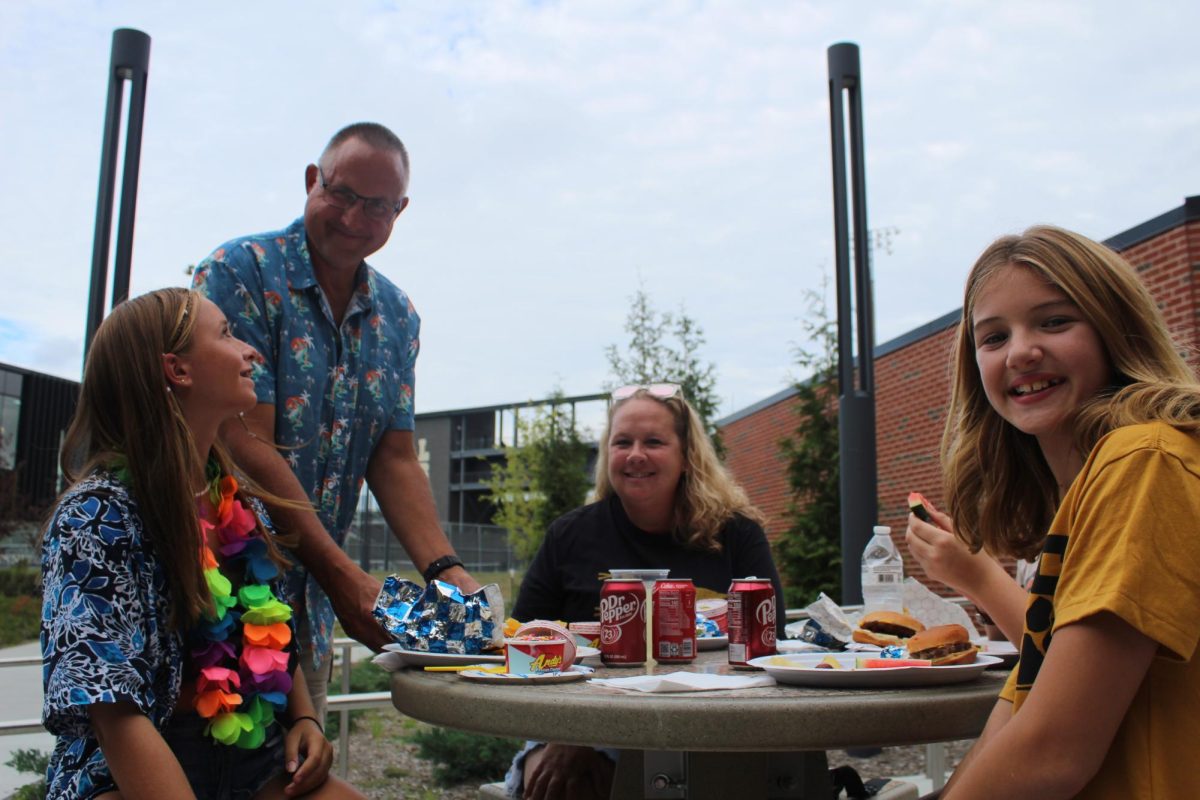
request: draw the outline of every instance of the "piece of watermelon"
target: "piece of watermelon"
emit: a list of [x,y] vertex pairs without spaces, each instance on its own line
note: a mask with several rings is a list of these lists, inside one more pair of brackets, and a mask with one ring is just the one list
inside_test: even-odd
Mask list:
[[881,669],[907,667],[927,667],[932,666],[932,661],[921,659],[912,659],[876,658],[858,657],[856,660],[856,669]]
[[911,492],[908,496],[908,504],[911,512],[921,520],[932,524],[932,518],[928,510],[931,506],[928,500],[919,492]]

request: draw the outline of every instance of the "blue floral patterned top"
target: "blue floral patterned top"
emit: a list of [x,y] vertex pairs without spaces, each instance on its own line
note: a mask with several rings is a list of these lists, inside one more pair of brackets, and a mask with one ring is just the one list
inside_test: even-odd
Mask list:
[[170,599],[163,568],[145,540],[137,506],[124,485],[111,474],[101,472],[77,484],[62,498],[46,531],[42,556],[43,600],[40,641],[43,655],[44,725],[57,739],[47,774],[48,798],[90,798],[116,788],[90,724],[88,706],[94,703],[131,702],[161,729],[170,717],[179,695],[184,661],[182,637],[170,627]]
[[[170,719],[178,701],[186,665],[185,638],[170,626],[171,602],[165,572],[144,533],[137,502],[113,472],[100,471],[77,483],[61,498],[45,533],[42,553],[43,599],[40,640],[43,658],[44,726],[57,737],[47,773],[47,800],[91,798],[117,788],[91,726],[88,705],[129,701],[161,731]],[[270,534],[274,532],[262,502],[250,497],[249,505]],[[288,603],[294,599],[275,580],[271,588]]]
[[[313,504],[323,525],[340,546],[353,519],[370,456],[386,430],[413,430],[414,367],[419,348],[419,318],[406,294],[364,262],[358,269],[355,291],[339,328],[314,273],[302,217],[284,230],[245,237],[224,244],[198,265],[192,283],[224,311],[236,336],[255,347],[264,357],[254,373],[259,403],[275,404],[275,440]],[[297,597],[303,589],[315,660],[328,653],[335,619],[330,602],[315,580],[297,568],[289,587]]]

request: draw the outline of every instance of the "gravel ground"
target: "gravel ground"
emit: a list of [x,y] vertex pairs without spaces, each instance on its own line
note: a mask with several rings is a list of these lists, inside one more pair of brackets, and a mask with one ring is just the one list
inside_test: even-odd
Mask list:
[[[373,800],[476,800],[480,781],[448,788],[438,786],[432,775],[432,764],[418,757],[415,746],[407,739],[424,724],[401,716],[390,710],[368,711],[357,723],[351,739],[351,782]],[[828,756],[831,768],[847,764],[854,767],[865,780],[923,773],[925,764],[925,746],[886,748],[880,755],[862,758],[851,756],[843,751],[831,751]],[[949,770],[959,763],[972,741],[947,743],[946,759]]]
[[[828,755],[830,768],[846,765],[852,766],[864,780],[882,777],[897,777],[909,775],[923,775],[925,768],[925,745],[887,748],[878,755],[862,758],[852,756],[843,751],[831,751]],[[975,740],[965,740],[946,743],[946,770],[951,771],[956,767]]]
[[439,786],[433,776],[433,764],[417,756],[417,746],[408,740],[417,730],[429,726],[398,714],[389,709],[367,711],[356,723],[351,736],[350,782],[373,800],[476,800],[482,780],[447,788]]

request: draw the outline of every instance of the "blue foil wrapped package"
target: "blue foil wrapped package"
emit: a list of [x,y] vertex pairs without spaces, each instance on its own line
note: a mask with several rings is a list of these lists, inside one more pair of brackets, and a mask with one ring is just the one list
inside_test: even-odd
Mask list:
[[897,645],[887,645],[881,649],[879,657],[885,659],[902,659],[907,657],[907,651],[903,646]]
[[722,635],[718,624],[701,613],[696,612],[696,637],[701,638],[718,637]]
[[820,623],[811,618],[806,620],[797,638],[802,641],[810,643],[829,650],[845,650],[846,642],[840,640],[825,630]]
[[474,655],[503,646],[504,603],[497,584],[490,584],[473,593],[464,594],[454,585],[436,580],[424,587],[394,575],[386,578],[374,606],[373,615],[397,643],[404,649],[424,652]]

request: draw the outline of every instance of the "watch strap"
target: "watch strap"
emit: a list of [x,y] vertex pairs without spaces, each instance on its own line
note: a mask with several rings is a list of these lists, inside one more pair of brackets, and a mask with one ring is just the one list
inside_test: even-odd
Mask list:
[[449,554],[440,557],[431,562],[425,569],[422,575],[427,584],[447,569],[457,566],[463,566],[463,562],[457,555]]

